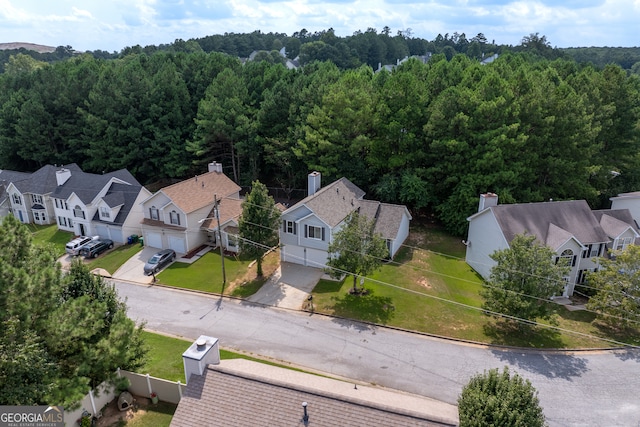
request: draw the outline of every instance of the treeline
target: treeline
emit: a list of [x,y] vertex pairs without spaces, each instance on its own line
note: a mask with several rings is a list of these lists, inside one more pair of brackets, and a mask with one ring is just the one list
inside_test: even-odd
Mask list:
[[504,54],[488,66],[461,54],[448,61],[444,54],[434,55],[426,64],[411,58],[391,72],[374,73],[369,65],[343,71],[331,62],[313,62],[296,71],[267,61],[242,63],[235,56],[200,52],[190,53],[131,54],[116,60],[101,60],[85,55],[26,72],[7,73],[0,76],[0,168],[31,171],[42,165],[77,163],[92,173],[127,168],[144,184],[164,178],[183,178],[205,171],[208,161],[221,161],[228,175],[244,186],[256,179],[287,190],[306,187],[306,174],[313,169],[322,172],[324,183],[345,176],[382,201],[407,204],[411,210],[434,213],[453,233],[465,234],[467,216],[475,212],[479,193],[496,191],[503,202],[534,202],[551,199],[587,199],[593,207],[608,206],[608,197],[620,192],[640,190],[640,80],[614,65],[599,69],[565,60],[532,60],[529,54]]
[[[109,52],[98,50],[85,52],[97,59],[116,59],[132,54],[154,54],[160,52],[173,53],[218,52],[245,59],[255,52],[260,52],[259,59],[275,63],[284,63],[285,59],[277,53],[284,48],[288,59],[297,59],[302,65],[315,61],[333,61],[340,69],[354,69],[366,64],[376,70],[379,65],[394,64],[405,57],[442,53],[449,61],[455,54],[464,54],[474,59],[481,59],[495,54],[528,52],[532,56],[551,60],[560,58],[571,59],[584,64],[591,64],[600,69],[610,64],[618,64],[629,73],[640,74],[640,48],[589,47],[575,48],[554,48],[546,37],[537,33],[524,36],[518,45],[497,44],[495,40],[489,41],[482,32],[469,38],[465,33],[439,34],[431,41],[413,36],[411,29],[397,31],[394,35],[389,27],[385,27],[379,32],[374,28],[355,32],[350,36],[338,37],[332,28],[311,33],[305,29],[295,32],[290,36],[284,33],[264,33],[258,30],[251,33],[227,33],[186,40],[179,39],[167,44],[125,47],[119,52]],[[37,61],[49,63],[66,59],[79,54],[70,46],[60,46],[52,53],[40,53],[24,49],[0,50],[0,73],[4,72],[10,57],[19,54],[28,55]]]

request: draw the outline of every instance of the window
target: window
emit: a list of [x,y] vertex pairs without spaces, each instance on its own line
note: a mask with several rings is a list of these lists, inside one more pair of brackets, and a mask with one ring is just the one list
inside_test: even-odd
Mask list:
[[17,193],[13,193],[12,197],[14,205],[15,204],[21,205],[22,204],[22,200],[19,194]]
[[60,204],[59,201],[60,203],[59,199],[54,199],[54,203],[56,208],[60,208]]
[[297,224],[293,221],[292,221],[287,220],[283,221],[283,226],[285,233],[290,234],[297,234]]
[[575,260],[572,249],[565,249],[560,256],[556,258],[556,264],[562,266],[571,266],[575,265]]
[[35,194],[31,194],[32,204],[43,204],[43,200],[41,195]]
[[69,210],[68,205],[66,201],[61,201],[61,208],[63,203],[64,204],[64,208],[65,210]]
[[73,220],[71,218],[67,218],[67,221],[68,227],[73,227]]
[[110,209],[107,207],[101,207],[100,212],[100,217],[103,218],[110,218]]
[[150,218],[153,220],[159,220],[159,213],[158,209],[154,206],[153,205],[150,209]]
[[622,250],[626,249],[627,246],[631,244],[633,238],[627,237],[623,238],[620,238],[616,239],[615,246],[615,250]]
[[171,211],[170,214],[170,223],[176,225],[180,225],[180,219],[179,214],[175,211]]
[[305,225],[305,237],[307,237],[311,239],[324,240],[324,229],[323,227],[311,226],[307,225],[306,227]]
[[79,218],[85,219],[85,214],[81,207],[78,205],[76,205],[73,211],[74,215],[74,217]]
[[582,253],[582,258],[591,258],[599,256],[600,254],[602,244],[591,244],[587,246],[587,247]]
[[67,222],[65,217],[58,216],[58,224],[65,227],[67,226]]
[[40,213],[36,211],[33,212],[34,220],[34,221],[39,222],[40,220]]

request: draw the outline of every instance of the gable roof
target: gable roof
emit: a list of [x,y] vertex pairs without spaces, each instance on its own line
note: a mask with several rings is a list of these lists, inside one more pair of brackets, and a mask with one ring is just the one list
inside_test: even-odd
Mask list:
[[139,194],[143,187],[139,184],[135,185],[130,185],[119,183],[112,183],[106,195],[102,198],[108,206],[112,208],[118,206],[122,206],[113,221],[104,221],[100,219],[99,211],[96,212],[93,218],[93,221],[101,222],[118,225],[123,224],[131,211]]
[[[583,245],[595,243],[608,242],[609,238],[598,222],[584,199],[573,201],[562,201],[516,204],[509,204],[494,206],[488,208],[494,215],[506,239],[510,243],[516,235],[521,234],[525,232],[536,237],[541,243],[557,242],[566,237],[566,233],[570,233]],[[551,223],[555,227],[550,227]],[[471,220],[475,215],[469,218]]]
[[329,379],[273,367],[261,367],[259,371],[255,369],[235,368],[262,364],[245,360],[225,361],[225,365],[209,365],[202,376],[192,374],[171,422],[171,427],[189,427],[203,425],[229,426],[238,427],[304,425],[302,402],[308,402],[309,425],[328,427],[371,426],[386,426],[390,427],[455,425],[457,421],[455,407],[418,396],[365,386],[355,389],[351,383]]
[[[85,204],[91,203],[102,189],[114,178],[134,186],[140,187],[141,185],[128,170],[124,169],[102,174],[96,174],[84,172],[78,168],[78,170],[71,170],[71,175],[63,185],[55,187],[51,194],[52,197],[67,200],[73,193]],[[56,179],[54,175],[53,180],[54,186],[56,183]],[[66,170],[70,168],[65,166]]]
[[8,170],[0,170],[0,203],[1,205],[8,196],[6,192],[7,187],[11,182],[15,182],[23,180],[28,178],[32,174],[28,173],[20,172]]
[[627,209],[618,209],[616,210],[606,209],[604,210],[597,210],[593,211],[593,214],[596,218],[603,229],[610,238],[615,238],[629,228],[633,229],[638,235],[639,231],[638,228],[629,210]]
[[223,173],[213,171],[177,183],[163,188],[160,191],[170,198],[174,205],[185,213],[189,213],[210,205],[214,204],[214,194],[219,199],[223,199],[234,194],[239,192],[241,188]]
[[374,232],[379,234],[386,239],[393,239],[397,237],[402,221],[403,214],[411,220],[411,216],[407,208],[403,205],[396,205],[367,200],[361,200],[358,202],[359,208],[359,213],[366,216],[370,219],[374,219]]
[[306,206],[328,225],[333,228],[346,218],[346,217],[359,206],[355,203],[364,196],[365,192],[358,187],[346,178],[343,177],[326,186],[321,188],[314,194],[307,197],[289,209],[302,205]]
[[[224,198],[219,201],[220,217],[220,224],[222,225],[231,220],[236,220],[236,223],[242,212],[242,200],[235,198]],[[202,228],[207,229],[217,229],[217,220],[215,220],[215,205],[209,213],[206,220],[203,221]]]

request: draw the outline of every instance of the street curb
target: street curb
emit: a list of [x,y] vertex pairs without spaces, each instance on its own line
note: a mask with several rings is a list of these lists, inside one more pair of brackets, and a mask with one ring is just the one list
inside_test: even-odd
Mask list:
[[631,345],[619,347],[589,348],[571,349],[552,348],[541,349],[485,343],[457,338],[442,336],[430,333],[405,329],[398,327],[385,325],[338,316],[304,310],[299,310],[283,307],[279,307],[251,301],[238,297],[223,295],[211,292],[190,289],[156,283],[144,283],[110,277],[115,280],[140,286],[157,286],[167,289],[208,296],[238,301],[245,304],[294,312],[320,316],[330,319],[337,319],[370,326],[407,333],[460,344],[485,348],[512,352],[531,353],[547,353],[558,354],[611,352],[639,349]]

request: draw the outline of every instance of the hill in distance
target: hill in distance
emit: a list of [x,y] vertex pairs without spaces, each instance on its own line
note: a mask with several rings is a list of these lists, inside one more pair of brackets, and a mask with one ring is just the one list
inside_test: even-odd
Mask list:
[[50,53],[55,51],[56,47],[42,45],[30,43],[20,42],[13,42],[11,43],[0,43],[0,50],[7,50],[18,49],[22,48],[40,53]]

